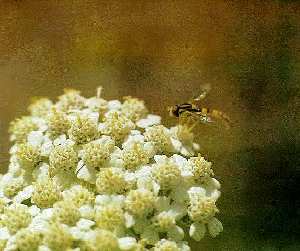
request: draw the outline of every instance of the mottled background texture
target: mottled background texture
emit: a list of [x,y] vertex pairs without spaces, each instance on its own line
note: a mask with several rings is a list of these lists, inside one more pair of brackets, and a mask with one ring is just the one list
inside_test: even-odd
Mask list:
[[214,165],[216,176],[222,183],[222,197],[218,205],[221,211],[219,217],[224,224],[224,232],[216,239],[206,238],[199,244],[193,243],[193,250],[224,251],[300,251],[300,194],[299,135],[300,115],[299,111],[300,51],[300,1],[212,1],[205,0],[193,1],[152,1],[40,0],[0,0],[0,129],[1,171],[7,169],[9,141],[7,132],[9,121],[24,114],[32,96],[49,96],[54,99],[66,87],[78,88],[85,96],[93,95],[98,84],[104,86],[104,97],[108,99],[131,95],[143,98],[151,112],[160,114],[167,125],[175,124],[175,120],[169,118],[165,107],[179,102],[183,102],[199,92],[201,84],[211,83],[212,89],[206,101],[206,106],[225,110],[235,123],[228,132],[220,126],[200,126],[197,131],[197,137],[202,146],[202,152]]

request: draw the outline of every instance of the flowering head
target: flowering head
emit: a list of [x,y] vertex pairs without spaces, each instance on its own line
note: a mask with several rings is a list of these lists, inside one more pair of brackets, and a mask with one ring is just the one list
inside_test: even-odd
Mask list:
[[93,193],[86,188],[80,185],[75,185],[70,189],[63,192],[63,195],[64,199],[70,201],[75,204],[75,206],[79,208],[80,207],[85,204],[90,204],[94,201],[95,197],[94,193]]
[[174,227],[175,227],[176,223],[175,215],[171,212],[170,211],[168,212],[164,211],[162,212],[156,216],[154,221],[155,225],[159,228],[160,231],[165,232]]
[[214,216],[219,212],[216,203],[220,195],[220,183],[215,179],[211,164],[200,155],[194,156],[195,152],[199,150],[199,145],[195,143],[193,135],[187,127],[179,125],[169,129],[162,125],[160,116],[149,114],[143,101],[135,98],[127,97],[122,104],[119,100],[107,101],[100,97],[100,89],[95,97],[85,98],[76,90],[67,90],[55,103],[46,98],[38,99],[28,107],[30,114],[12,122],[10,128],[11,139],[14,144],[10,151],[11,157],[7,173],[0,176],[0,250],[40,251],[44,250],[65,251],[126,251],[190,251],[187,235],[199,242],[207,233],[213,237],[217,236],[223,229],[222,223]]

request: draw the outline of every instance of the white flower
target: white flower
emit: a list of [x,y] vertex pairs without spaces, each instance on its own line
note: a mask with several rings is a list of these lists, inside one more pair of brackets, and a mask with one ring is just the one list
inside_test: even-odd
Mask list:
[[160,124],[161,120],[161,117],[156,115],[150,114],[145,118],[141,119],[136,122],[137,126],[141,128],[146,128],[151,126]]
[[131,237],[123,237],[118,239],[119,247],[122,250],[131,250],[135,247],[137,243],[135,238]]
[[46,163],[44,162],[40,164],[33,172],[33,176],[34,176],[36,180],[40,180],[41,179],[49,176],[49,165]]
[[76,226],[69,228],[70,232],[72,235],[74,239],[78,240],[82,240],[87,232],[91,231],[91,229],[95,224],[95,222],[91,220],[84,219],[80,219],[76,224]]
[[52,218],[54,210],[53,208],[51,208],[47,209],[41,210],[39,214],[38,214],[34,217],[33,218],[29,226],[29,228],[33,230],[34,231],[42,233],[47,229],[48,221]]
[[38,251],[50,251],[52,250],[48,247],[44,245],[43,245],[39,246],[39,247]]
[[154,226],[150,225],[149,226],[149,222],[146,227],[142,230],[144,230],[141,234],[141,238],[145,240],[148,244],[153,245],[157,242],[158,242],[160,238],[159,239],[159,235],[157,231],[156,232]]
[[24,187],[19,193],[18,191],[18,194],[14,197],[13,201],[19,203],[21,203],[26,200],[30,198],[31,198],[32,194],[34,190],[33,186],[31,185]]
[[96,182],[96,170],[93,168],[88,167],[85,165],[84,165],[83,161],[79,161],[76,171],[77,175],[76,175],[78,179],[81,179],[88,182],[92,184],[95,184]]
[[93,121],[94,123],[98,123],[99,119],[99,113],[97,112],[92,111],[89,109],[86,109],[82,110],[79,114],[87,117]]
[[10,238],[10,234],[7,228],[8,227],[4,227],[0,228],[0,240],[6,240]]
[[175,138],[171,137],[171,141],[173,146],[175,150],[175,152],[177,152],[185,156],[193,156],[194,154],[194,149],[186,145],[185,145],[179,140]]
[[44,137],[44,141],[40,148],[41,150],[41,156],[45,156],[45,157],[49,156],[51,151],[53,148],[53,144],[51,140],[47,137]]
[[207,226],[208,228],[209,233],[212,237],[216,237],[219,233],[223,231],[223,227],[221,222],[216,218],[215,217],[213,218],[209,221]]
[[108,110],[112,110],[110,111],[116,110],[120,110],[122,106],[121,102],[117,100],[110,100],[112,101],[108,101],[107,107],[108,105]]
[[59,146],[57,145],[66,146],[71,146],[75,145],[75,142],[73,140],[69,139],[66,138],[68,137],[64,134],[62,135],[61,135],[54,140],[53,143],[54,146]]
[[188,165],[188,162],[186,158],[181,156],[181,155],[174,154],[171,158],[178,166],[179,167],[181,172],[181,176],[187,179],[192,178],[193,174],[191,170]]
[[124,213],[125,221],[125,226],[128,228],[132,228],[130,227],[134,226],[135,222],[134,217],[128,213],[126,212]]
[[152,166],[143,166],[138,170],[136,171],[134,175],[136,180],[137,188],[142,189],[146,189],[153,192],[156,196],[157,195],[160,189],[160,185],[152,178]]
[[206,195],[206,190],[202,187],[191,187],[188,191],[188,193],[190,200],[197,200],[198,198],[205,197]]
[[88,231],[91,227],[95,225],[95,222],[91,220],[85,219],[81,219],[77,222],[76,226],[80,229]]
[[205,184],[203,184],[203,186],[206,190],[206,195],[215,199],[216,200],[220,197],[221,193],[219,190],[221,186],[220,185],[219,180],[218,182],[215,178],[211,178],[207,180]]
[[90,109],[93,111],[94,110],[98,110],[99,108],[103,108],[107,106],[107,102],[103,99],[101,99],[97,97],[93,97],[85,100],[85,105]]
[[114,205],[119,207],[123,207],[124,202],[125,198],[123,195],[97,195],[95,199],[95,202],[96,206],[104,206],[110,204],[110,205]]
[[29,133],[27,139],[28,143],[32,145],[33,146],[40,146],[44,140],[44,137],[43,132],[39,131],[33,131]]
[[94,208],[90,205],[84,205],[80,207],[79,210],[81,217],[85,218],[86,219],[93,219],[94,217]]
[[196,222],[194,223],[190,226],[189,232],[190,238],[191,236],[194,240],[199,241],[205,236],[206,230],[205,224]]
[[[140,134],[135,133],[130,135],[129,135],[122,145],[122,149],[127,148],[131,146],[135,143],[144,143],[145,141],[145,137],[139,133]],[[132,130],[135,131],[137,130]]]
[[115,146],[113,151],[110,156],[110,159],[107,165],[110,166],[114,167],[118,167],[122,168],[123,166],[123,161],[121,157],[122,155],[122,151],[119,147]]
[[31,205],[33,206],[29,207],[29,211],[32,216],[34,217],[38,215],[40,212],[42,210],[35,205]]
[[32,118],[33,122],[37,125],[38,129],[37,131],[45,132],[48,128],[48,127],[45,120],[43,118],[33,117]]

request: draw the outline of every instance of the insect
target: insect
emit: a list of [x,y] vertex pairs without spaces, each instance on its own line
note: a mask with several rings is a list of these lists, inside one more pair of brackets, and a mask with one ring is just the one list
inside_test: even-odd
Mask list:
[[174,105],[176,106],[169,107],[169,113],[171,116],[179,118],[179,124],[187,127],[191,130],[200,122],[205,124],[210,123],[217,121],[222,121],[227,129],[230,127],[230,119],[224,112],[214,109],[207,108],[205,107],[201,107],[199,103],[206,97],[210,89],[208,85],[206,88],[204,88],[200,95],[193,99],[192,101],[180,104]]

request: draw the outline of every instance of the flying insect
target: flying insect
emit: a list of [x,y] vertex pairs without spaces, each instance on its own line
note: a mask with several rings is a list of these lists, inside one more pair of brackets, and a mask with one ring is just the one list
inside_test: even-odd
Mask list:
[[207,124],[212,123],[216,121],[222,121],[227,129],[230,127],[230,117],[223,112],[219,110],[207,108],[201,106],[201,102],[207,95],[210,89],[209,87],[206,87],[201,93],[200,95],[188,102],[180,104],[175,105],[169,108],[169,112],[170,116],[179,118],[179,124],[187,126],[191,130],[199,123]]

